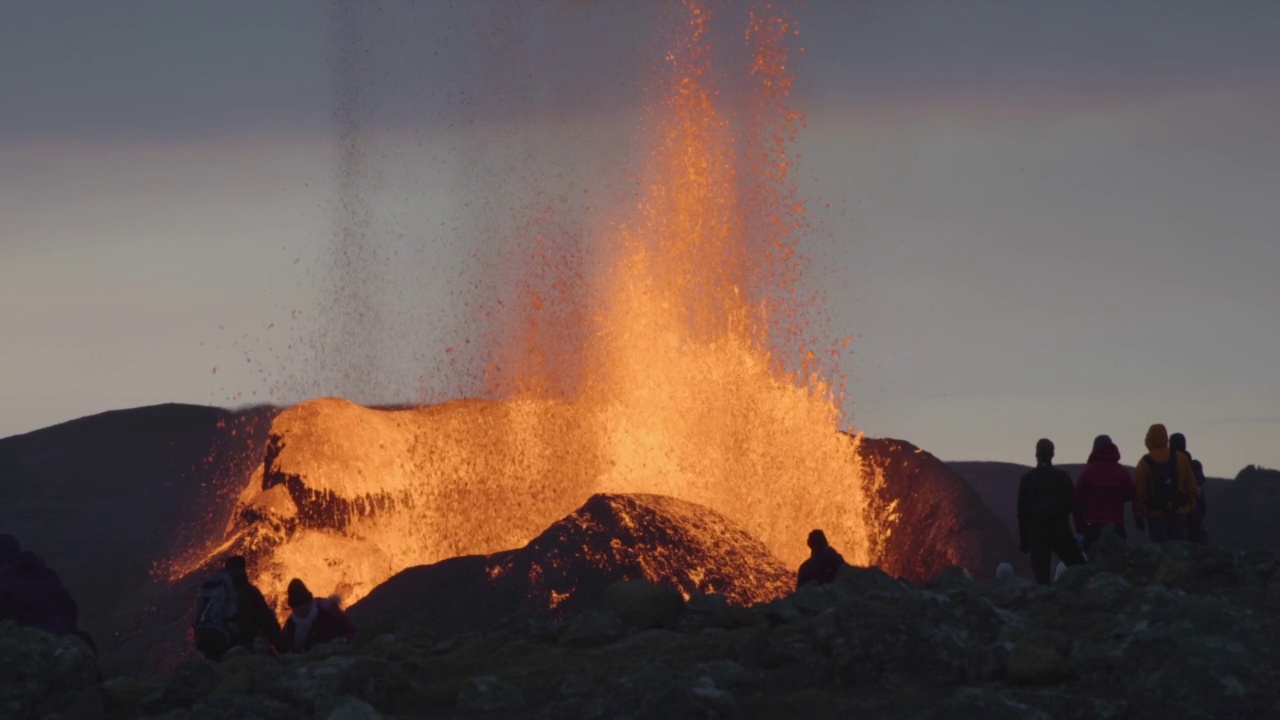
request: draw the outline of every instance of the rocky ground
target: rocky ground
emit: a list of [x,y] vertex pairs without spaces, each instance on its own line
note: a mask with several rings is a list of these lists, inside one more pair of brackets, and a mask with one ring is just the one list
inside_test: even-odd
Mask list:
[[437,642],[428,631],[392,617],[368,619],[354,645],[331,644],[303,657],[234,656],[216,664],[193,658],[158,680],[124,677],[101,682],[91,653],[76,640],[58,639],[7,623],[0,626],[0,714],[6,717],[327,718],[331,720],[387,717],[696,718],[839,717],[968,718],[1259,718],[1280,716],[1280,555],[1177,544],[1163,549],[1107,539],[1091,566],[1070,569],[1052,589],[1020,580],[977,584],[955,570],[918,586],[873,569],[851,569],[837,582],[749,608],[729,606],[720,596],[696,596],[684,604],[674,591],[633,581],[609,587],[600,607],[560,621],[515,614],[488,631]]

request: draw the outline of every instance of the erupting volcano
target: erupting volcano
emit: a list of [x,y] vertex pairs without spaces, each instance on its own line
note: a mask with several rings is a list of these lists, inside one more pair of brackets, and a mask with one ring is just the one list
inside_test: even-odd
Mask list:
[[[794,27],[781,11],[765,3],[752,10],[743,33],[751,62],[738,73],[749,85],[748,104],[731,102],[715,88],[728,75],[716,66],[708,31],[713,15],[703,3],[689,1],[670,48],[660,96],[649,107],[648,152],[634,205],[592,249],[598,268],[532,223],[530,263],[523,280],[525,305],[494,351],[488,375],[493,396],[397,410],[373,410],[339,399],[318,399],[288,408],[275,417],[263,465],[250,477],[223,541],[208,558],[233,550],[252,555],[261,588],[277,593],[291,577],[302,577],[318,592],[339,594],[351,604],[406,567],[520,547],[596,493],[659,494],[709,508],[735,522],[793,568],[803,559],[808,530],[820,526],[851,562],[868,566],[885,560],[882,543],[895,522],[893,503],[883,500],[881,475],[859,459],[859,439],[839,428],[843,380],[836,367],[840,342],[825,350],[808,318],[821,309],[801,296],[800,282],[807,267],[797,245],[808,226],[795,181],[796,155],[791,147],[804,122],[791,100]],[[761,598],[786,589],[772,585],[759,591]]]

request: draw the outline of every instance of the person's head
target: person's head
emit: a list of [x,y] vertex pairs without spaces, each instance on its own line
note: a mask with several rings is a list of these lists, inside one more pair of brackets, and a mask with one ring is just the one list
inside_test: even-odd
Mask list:
[[1005,580],[1014,576],[1014,572],[1012,565],[1007,562],[1001,562],[996,569],[996,576],[997,580]]
[[287,601],[290,608],[296,612],[308,612],[314,599],[312,594],[302,581],[297,578],[293,578],[290,582],[287,589]]
[[236,555],[238,556],[228,556],[224,562],[224,568],[228,573],[234,577],[247,577],[247,566],[245,557]]
[[1035,450],[1037,463],[1048,463],[1052,461],[1055,453],[1055,447],[1053,442],[1046,438],[1042,438],[1037,442]]
[[21,552],[21,546],[18,540],[12,534],[0,534],[0,563],[7,560]]
[[1151,425],[1148,430],[1145,440],[1145,446],[1149,450],[1167,449],[1169,440],[1167,430],[1163,424],[1156,423]]
[[1181,433],[1174,433],[1169,436],[1169,446],[1171,450],[1182,452],[1186,453],[1186,437]]
[[815,529],[809,534],[807,542],[809,548],[814,551],[826,548],[830,545],[823,531],[819,529]]
[[1105,434],[1099,434],[1094,438],[1092,448],[1095,450],[1104,445],[1114,444],[1109,435]]

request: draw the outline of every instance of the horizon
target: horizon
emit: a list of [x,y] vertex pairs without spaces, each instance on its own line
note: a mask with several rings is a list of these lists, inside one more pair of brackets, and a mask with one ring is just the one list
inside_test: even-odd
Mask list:
[[[629,154],[662,12],[621,3],[395,5],[385,15],[361,14],[355,38],[335,34],[327,4],[283,1],[259,4],[19,3],[0,6],[0,94],[17,99],[0,130],[0,188],[0,336],[10,341],[0,361],[0,439],[103,412],[170,402],[206,405],[279,404],[331,393],[370,405],[478,395],[475,375],[485,358],[474,325],[514,272],[510,246],[543,195],[591,190],[600,209],[570,218],[571,230],[587,235],[614,220],[608,202],[625,191]],[[830,339],[852,336],[842,425],[875,437],[898,437],[948,461],[1029,462],[1036,438],[1052,437],[1064,463],[1105,431],[1132,458],[1152,421],[1182,433],[1210,476],[1231,477],[1249,464],[1280,468],[1280,382],[1272,369],[1280,351],[1276,190],[1280,184],[1280,49],[1271,40],[1280,5],[1239,2],[1218,10],[1187,3],[810,3],[793,7],[803,47],[795,93],[809,122],[797,141],[814,233],[803,244]],[[375,365],[356,378],[323,356],[354,338],[320,318],[333,301],[377,312],[359,322]],[[378,280],[334,301],[332,272],[343,223],[360,227],[358,270]],[[354,217],[340,202],[344,180],[362,192]],[[360,151],[355,176],[344,176],[343,149]]]

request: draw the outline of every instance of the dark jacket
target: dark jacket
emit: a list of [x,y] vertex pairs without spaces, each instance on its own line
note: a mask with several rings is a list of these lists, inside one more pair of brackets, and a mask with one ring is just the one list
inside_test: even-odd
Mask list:
[[829,583],[833,581],[841,568],[845,566],[845,561],[841,554],[829,545],[811,553],[811,557],[804,561],[799,569],[797,579],[797,589],[807,583],[814,582],[821,584]]
[[1124,526],[1124,504],[1134,499],[1135,491],[1129,472],[1120,464],[1120,452],[1113,443],[1104,443],[1093,450],[1084,469],[1075,485],[1073,507],[1076,531],[1082,534],[1087,526],[1115,525]]
[[316,607],[316,615],[305,638],[299,643],[297,636],[297,624],[292,613],[283,628],[280,648],[282,652],[306,652],[316,645],[342,639],[349,642],[354,638],[356,631],[355,627],[334,600],[318,598],[313,601]]
[[0,568],[0,621],[13,620],[21,624],[37,628],[55,635],[79,634],[77,628],[78,606],[56,573],[37,556],[29,551],[21,551],[4,561]]
[[1070,475],[1045,462],[1024,475],[1019,484],[1017,511],[1019,540],[1021,548],[1028,548],[1034,531],[1056,528],[1060,522],[1065,527],[1072,512],[1074,490]]
[[268,640],[274,648],[280,649],[282,639],[280,625],[276,616],[258,588],[251,583],[246,575],[234,572],[229,572],[236,591],[237,611],[232,642],[252,650],[256,636]]

